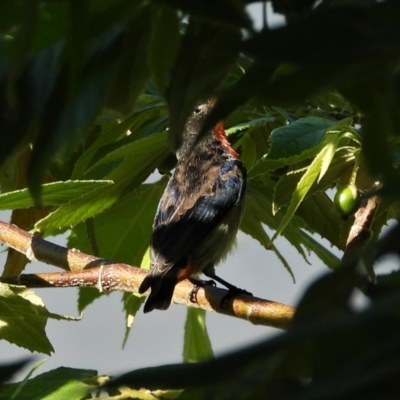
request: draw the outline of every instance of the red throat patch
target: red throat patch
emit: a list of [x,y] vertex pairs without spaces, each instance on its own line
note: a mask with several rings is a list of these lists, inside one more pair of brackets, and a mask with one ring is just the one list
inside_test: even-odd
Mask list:
[[233,149],[226,135],[223,124],[222,122],[219,122],[215,127],[213,132],[217,139],[219,139],[224,147],[228,150],[230,154],[236,158],[239,158],[239,154]]

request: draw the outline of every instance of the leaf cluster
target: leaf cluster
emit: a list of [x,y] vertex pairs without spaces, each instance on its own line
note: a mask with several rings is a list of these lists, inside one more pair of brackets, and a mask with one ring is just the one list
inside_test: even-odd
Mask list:
[[[0,210],[12,210],[12,223],[43,236],[69,232],[68,246],[128,264],[148,266],[146,253],[154,212],[175,161],[172,154],[180,145],[182,128],[198,100],[217,95],[218,101],[203,128],[203,133],[223,119],[227,134],[249,170],[245,212],[240,229],[276,255],[294,279],[289,263],[273,241],[281,234],[305,260],[312,251],[332,271],[311,286],[303,298],[291,330],[275,339],[213,361],[133,372],[120,381],[139,389],[187,389],[180,398],[248,398],[268,393],[273,398],[291,399],[372,397],[381,391],[388,398],[397,370],[394,361],[398,351],[396,303],[397,276],[379,277],[373,291],[357,268],[364,253],[344,266],[329,248],[315,239],[315,233],[340,250],[344,250],[354,217],[344,221],[334,207],[332,189],[353,185],[366,197],[378,194],[382,202],[371,226],[371,241],[376,240],[387,221],[399,217],[399,109],[400,5],[396,0],[378,1],[368,0],[272,1],[273,9],[286,15],[287,25],[272,29],[266,22],[260,32],[254,28],[247,7],[251,1],[237,0],[199,1],[177,0],[84,0],[78,1],[8,0],[0,1],[0,181],[1,185]],[[49,353],[52,349],[44,330],[48,318],[65,318],[49,312],[31,290],[4,285],[1,290],[0,337],[33,351]],[[189,310],[185,331],[185,361],[209,358],[212,352],[201,311]],[[19,275],[26,266],[27,259],[10,251],[3,275]],[[124,294],[124,310],[130,327],[143,299],[132,294]],[[362,313],[353,306],[351,294],[361,289],[371,303]],[[94,290],[80,290],[78,309],[82,310],[99,296]],[[89,385],[73,398],[84,398],[93,388]],[[144,399],[144,392],[125,395]],[[370,256],[366,264],[370,267],[376,259]],[[378,341],[379,326],[385,331]]]

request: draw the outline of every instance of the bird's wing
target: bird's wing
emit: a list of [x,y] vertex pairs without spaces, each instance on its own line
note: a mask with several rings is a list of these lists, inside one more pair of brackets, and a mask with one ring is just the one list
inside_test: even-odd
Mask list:
[[155,219],[151,244],[151,256],[153,272],[153,276],[164,275],[173,265],[187,256],[223,219],[227,212],[239,203],[244,195],[246,178],[244,165],[238,160],[234,159],[225,162],[208,173],[203,182],[196,184],[190,196],[182,190],[185,182],[179,182],[179,175],[175,173],[168,185],[160,202]]

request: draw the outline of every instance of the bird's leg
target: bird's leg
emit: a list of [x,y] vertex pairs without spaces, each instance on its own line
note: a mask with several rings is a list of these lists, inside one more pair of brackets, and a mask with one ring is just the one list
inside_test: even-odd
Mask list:
[[216,287],[216,283],[212,280],[207,280],[207,281],[194,278],[189,278],[189,280],[194,286],[190,292],[189,297],[190,301],[193,303],[197,303],[197,295],[198,291],[201,287],[210,286]]
[[251,293],[243,289],[237,287],[224,280],[216,275],[213,269],[214,268],[210,269],[207,269],[203,270],[204,275],[211,278],[224,286],[228,289],[228,293],[222,298],[220,304],[221,308],[225,308],[227,301],[236,296],[239,295],[243,294],[248,295],[252,295]]

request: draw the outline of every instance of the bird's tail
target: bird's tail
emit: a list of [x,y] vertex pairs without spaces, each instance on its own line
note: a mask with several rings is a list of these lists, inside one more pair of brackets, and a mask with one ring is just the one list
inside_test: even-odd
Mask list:
[[174,291],[175,286],[178,282],[178,275],[179,269],[171,268],[167,273],[161,276],[154,276],[150,274],[144,279],[139,288],[139,293],[145,293],[150,287],[151,291],[147,299],[143,310],[145,314],[155,309],[166,310],[170,305]]

